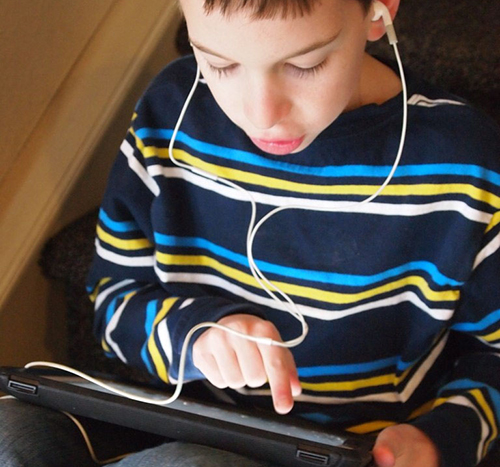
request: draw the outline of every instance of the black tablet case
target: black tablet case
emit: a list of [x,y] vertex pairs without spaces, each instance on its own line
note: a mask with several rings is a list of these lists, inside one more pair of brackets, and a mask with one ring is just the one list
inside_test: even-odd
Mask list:
[[[334,467],[368,467],[372,461],[370,451],[374,439],[340,431],[336,432],[328,431],[321,426],[294,418],[255,411],[245,411],[229,404],[214,404],[181,397],[167,407],[139,402],[109,393],[79,378],[47,370],[1,367],[0,372],[0,390],[24,401],[75,414],[164,436],[170,438],[206,445],[227,450],[276,464],[291,467],[304,467],[318,465]],[[166,399],[170,395],[147,389],[145,396]],[[142,388],[129,386],[130,391],[144,390]]]

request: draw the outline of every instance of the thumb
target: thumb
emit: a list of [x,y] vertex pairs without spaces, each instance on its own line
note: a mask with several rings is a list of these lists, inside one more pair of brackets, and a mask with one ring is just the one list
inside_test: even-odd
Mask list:
[[375,463],[376,467],[394,467],[395,463],[395,456],[390,447],[382,443],[377,443],[373,449],[373,456]]
[[373,455],[376,467],[394,467],[396,463],[396,459],[400,456],[403,445],[402,440],[396,427],[391,427],[382,431],[377,438],[373,450]]

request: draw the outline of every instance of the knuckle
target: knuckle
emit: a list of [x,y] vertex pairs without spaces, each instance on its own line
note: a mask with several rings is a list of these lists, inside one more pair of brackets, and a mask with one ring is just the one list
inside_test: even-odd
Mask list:
[[227,386],[231,388],[232,389],[240,389],[244,387],[245,385],[245,381],[242,379],[238,378],[234,378],[227,382]]
[[213,378],[207,378],[208,380],[211,384],[219,389],[226,389],[228,386],[224,381],[219,379]]
[[279,335],[274,325],[269,321],[263,320],[255,322],[252,330],[255,335],[266,337],[275,338],[279,336]]
[[247,386],[253,388],[257,388],[262,386],[267,383],[267,379],[265,375],[257,375],[259,376],[255,376],[248,378],[247,379]]
[[283,372],[287,369],[287,365],[285,359],[278,356],[274,356],[276,357],[272,357],[267,360],[267,365],[268,372],[278,373],[282,373]]

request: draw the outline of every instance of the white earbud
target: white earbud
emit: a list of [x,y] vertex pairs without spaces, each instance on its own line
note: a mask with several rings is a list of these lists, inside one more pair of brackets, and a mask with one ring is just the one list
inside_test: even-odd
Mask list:
[[398,42],[391,15],[386,5],[379,1],[375,1],[373,5],[374,10],[374,14],[372,18],[373,22],[377,21],[382,18],[383,21],[386,28],[386,31],[390,44],[394,44]]

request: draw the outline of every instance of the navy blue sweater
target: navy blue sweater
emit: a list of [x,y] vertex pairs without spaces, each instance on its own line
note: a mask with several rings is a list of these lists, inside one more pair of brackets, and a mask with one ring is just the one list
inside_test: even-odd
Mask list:
[[[343,114],[303,151],[283,157],[263,153],[222,113],[205,84],[199,84],[175,143],[175,159],[233,181],[248,192],[237,190],[172,164],[167,149],[175,122],[194,78],[195,64],[191,57],[172,63],[156,78],[139,103],[111,174],[98,223],[95,255],[88,286],[96,308],[95,331],[106,352],[133,366],[142,367],[168,384],[177,380],[180,348],[192,326],[237,312],[256,313],[274,322],[285,341],[300,335],[300,325],[263,291],[251,275],[246,254],[246,236],[251,212],[248,191],[256,201],[258,218],[279,206],[301,205],[302,209],[287,209],[270,218],[257,233],[252,254],[265,275],[291,297],[311,328],[305,342],[292,349],[303,390],[294,407],[295,414],[360,433],[374,433],[392,424],[410,422],[425,431],[440,449],[444,467],[473,466],[483,457],[497,437],[500,408],[500,139],[496,125],[462,101],[410,77],[408,136],[402,160],[390,185],[371,204],[351,206],[375,192],[390,170],[398,148],[402,115],[401,95],[379,105],[368,105]],[[270,408],[270,392],[267,387],[241,390],[235,397]],[[188,379],[203,378],[188,353],[186,373]]]

